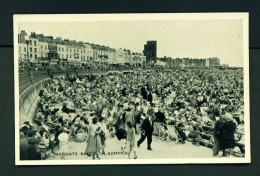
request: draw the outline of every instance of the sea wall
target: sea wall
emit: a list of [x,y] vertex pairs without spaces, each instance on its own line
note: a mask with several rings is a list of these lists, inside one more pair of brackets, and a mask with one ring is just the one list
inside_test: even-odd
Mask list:
[[40,90],[44,88],[44,85],[51,79],[49,78],[45,79],[44,79],[33,84],[24,90],[19,96],[19,123],[21,126],[24,121],[28,120],[32,122],[32,120],[36,112],[38,105],[39,97],[38,95]]

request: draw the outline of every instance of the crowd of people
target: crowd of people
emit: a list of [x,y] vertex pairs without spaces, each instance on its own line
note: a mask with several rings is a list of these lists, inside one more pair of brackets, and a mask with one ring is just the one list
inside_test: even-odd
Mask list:
[[19,70],[20,72],[29,71],[39,71],[58,70],[62,70],[67,71],[65,70],[82,69],[103,69],[110,70],[131,68],[132,69],[142,68],[145,66],[139,66],[135,65],[129,66],[131,65],[124,65],[112,64],[114,65],[108,64],[101,64],[97,63],[89,64],[84,64],[74,65],[74,63],[65,63],[59,64],[61,63],[55,64],[51,64],[48,62],[40,63],[42,62],[19,62]]
[[[38,108],[34,119],[26,121],[20,128],[20,156],[21,160],[43,159],[51,155],[55,155],[54,149],[56,148],[65,153],[69,151],[69,141],[73,140],[77,142],[86,142],[85,156],[95,159],[100,159],[100,154],[106,155],[106,140],[111,137],[116,137],[120,142],[120,148],[124,151],[128,151],[128,158],[131,158],[131,153],[134,152],[134,159],[137,159],[137,154],[136,147],[140,147],[143,141],[147,138],[147,149],[152,151],[152,136],[159,132],[155,129],[155,123],[160,123],[167,132],[169,125],[174,125],[178,134],[182,138],[183,144],[187,140],[195,142],[196,134],[196,124],[199,124],[200,138],[207,140],[216,146],[213,155],[217,155],[219,151],[223,150],[223,155],[227,155],[226,149],[231,149],[235,148],[235,143],[241,140],[243,135],[234,135],[235,130],[243,131],[244,118],[243,113],[244,94],[243,75],[243,70],[228,70],[209,69],[197,70],[192,70],[154,71],[146,72],[142,71],[134,73],[112,73],[100,75],[68,75],[55,78],[48,82],[45,87],[39,94],[40,99]],[[217,130],[216,126],[219,122],[220,117],[223,125],[218,125],[221,130]],[[138,132],[140,135],[140,140],[135,139]],[[231,126],[229,122],[235,123]],[[64,158],[67,156],[63,155],[60,157]],[[242,148],[239,152],[244,152]],[[215,135],[212,137],[208,134]],[[215,130],[211,129],[215,126]],[[218,133],[222,130],[221,134]]]
[[79,66],[68,64],[53,64],[53,65],[49,63],[32,62],[19,62],[19,70],[20,72],[29,71],[40,71],[57,70],[72,70],[76,68],[86,68],[82,66],[77,65]]

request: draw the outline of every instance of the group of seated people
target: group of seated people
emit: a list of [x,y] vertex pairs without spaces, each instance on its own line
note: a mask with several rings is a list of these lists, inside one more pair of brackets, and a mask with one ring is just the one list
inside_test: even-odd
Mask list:
[[[89,122],[93,116],[105,118],[108,130],[115,124],[119,125],[118,121],[123,117],[131,120],[135,128],[137,123],[141,123],[146,116],[149,109],[155,109],[155,121],[164,124],[165,130],[168,130],[168,125],[174,125],[176,129],[183,141],[188,140],[194,141],[196,137],[196,124],[199,124],[200,137],[213,143],[212,137],[207,134],[213,134],[212,126],[214,126],[215,118],[225,112],[230,112],[234,114],[234,120],[238,124],[237,128],[243,129],[243,125],[244,119],[243,115],[239,110],[243,109],[243,79],[242,72],[234,70],[229,71],[211,70],[198,70],[196,71],[177,71],[173,72],[161,71],[148,72],[105,75],[70,75],[62,76],[56,79],[52,79],[39,94],[40,97],[38,110],[33,120],[34,125],[28,122],[20,130],[23,140],[33,137],[28,131],[36,131],[35,137],[40,140],[39,143],[45,144],[45,147],[51,151],[59,145],[58,135],[63,132],[69,133],[75,141],[83,141],[88,128]],[[27,150],[29,146],[22,148],[21,151]]]

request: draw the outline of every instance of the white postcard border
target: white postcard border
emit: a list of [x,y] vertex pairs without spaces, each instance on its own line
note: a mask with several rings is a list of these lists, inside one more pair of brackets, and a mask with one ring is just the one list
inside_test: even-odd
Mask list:
[[[249,14],[245,12],[243,13],[178,13],[174,14],[170,13],[134,14],[65,14],[60,15],[54,14],[30,15],[14,15],[13,19],[14,43],[14,65],[15,105],[15,165],[73,165],[89,164],[87,165],[114,164],[118,165],[127,164],[191,164],[230,163],[251,163],[250,126],[249,85]],[[144,20],[200,20],[199,19],[203,20],[224,19],[243,19],[243,36],[244,66],[244,108],[245,124],[244,128],[245,134],[245,158],[212,158],[168,159],[144,159],[130,160],[126,159],[94,160],[51,160],[29,161],[20,161],[19,156],[20,151],[19,144],[19,88],[18,55],[18,22],[39,22],[72,21],[121,21]]]

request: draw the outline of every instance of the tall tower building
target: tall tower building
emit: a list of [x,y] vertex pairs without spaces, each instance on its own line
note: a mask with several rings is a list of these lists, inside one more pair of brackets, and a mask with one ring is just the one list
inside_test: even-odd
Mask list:
[[152,62],[150,61],[155,61],[156,63],[157,51],[157,41],[147,41],[147,42],[144,46],[143,54],[146,56],[147,63]]
[[26,43],[25,38],[25,37],[27,34],[23,29],[20,33],[19,35],[18,33],[18,43]]
[[207,58],[206,61],[206,66],[210,67],[211,66],[219,66],[220,64],[220,59],[216,57],[210,57],[212,58]]

